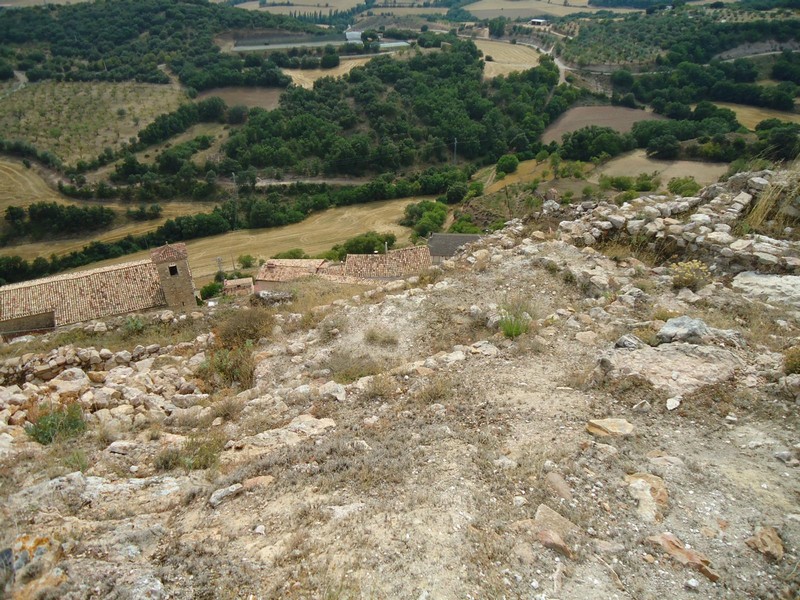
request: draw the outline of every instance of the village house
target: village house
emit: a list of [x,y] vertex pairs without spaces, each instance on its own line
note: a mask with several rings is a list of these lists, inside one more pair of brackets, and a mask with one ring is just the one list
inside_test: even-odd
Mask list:
[[313,275],[321,275],[329,263],[324,259],[269,259],[259,270],[255,278],[255,293],[268,290],[274,290],[281,284]]
[[431,256],[428,246],[415,246],[396,250],[392,250],[384,254],[348,254],[344,264],[343,275],[350,278],[367,279],[397,279],[419,274],[432,265]]
[[74,323],[161,307],[189,310],[196,305],[194,288],[185,245],[181,243],[153,249],[150,259],[128,262],[112,266],[43,278],[0,287],[0,335],[11,335],[31,331],[49,329]]
[[235,296],[235,297],[252,295],[254,292],[254,285],[252,277],[248,277],[244,278],[240,278],[223,281],[223,294],[227,296]]

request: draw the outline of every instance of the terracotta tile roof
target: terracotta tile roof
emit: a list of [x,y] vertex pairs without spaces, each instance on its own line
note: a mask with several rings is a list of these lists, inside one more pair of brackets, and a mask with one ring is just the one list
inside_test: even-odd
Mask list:
[[319,273],[327,263],[324,259],[271,259],[261,267],[256,277],[256,281],[277,282],[293,281],[300,278]]
[[188,252],[185,243],[177,243],[172,245],[167,244],[151,251],[151,260],[156,263],[171,262],[179,260],[184,260],[188,258]]
[[432,264],[430,251],[427,246],[415,246],[413,247],[390,251],[386,254],[348,254],[345,261],[344,276],[362,279],[387,278],[396,278],[405,277],[421,273]]
[[17,318],[21,318],[53,311],[56,325],[62,325],[147,309],[165,305],[166,301],[155,264],[149,260],[142,260],[112,266],[34,280],[0,287],[0,321]]

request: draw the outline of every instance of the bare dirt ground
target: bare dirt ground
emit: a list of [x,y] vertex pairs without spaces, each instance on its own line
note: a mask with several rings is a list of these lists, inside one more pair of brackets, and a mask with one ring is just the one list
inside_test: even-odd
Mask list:
[[609,127],[617,131],[624,133],[631,131],[633,124],[638,121],[664,119],[663,116],[647,111],[615,106],[585,106],[570,109],[547,127],[542,136],[542,142],[547,143],[555,141],[560,143],[563,135],[591,125]]
[[215,96],[222,98],[228,106],[244,105],[250,107],[260,107],[268,110],[272,110],[278,107],[282,89],[274,88],[231,87],[227,88],[216,88],[202,92],[198,97],[202,99]]

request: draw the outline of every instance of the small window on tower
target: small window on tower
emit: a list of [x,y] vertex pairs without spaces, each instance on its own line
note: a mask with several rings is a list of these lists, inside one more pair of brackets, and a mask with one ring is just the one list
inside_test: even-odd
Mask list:
[[170,276],[177,276],[178,274],[178,270],[177,265],[170,265],[169,268],[169,272]]

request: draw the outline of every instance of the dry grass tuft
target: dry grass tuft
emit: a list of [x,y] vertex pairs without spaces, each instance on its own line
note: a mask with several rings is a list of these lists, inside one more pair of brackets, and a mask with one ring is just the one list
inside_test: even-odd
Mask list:
[[421,388],[416,394],[416,398],[419,403],[425,405],[430,405],[436,403],[444,403],[452,397],[453,391],[453,386],[452,382],[448,377],[442,376],[437,376]]
[[385,347],[390,347],[397,346],[399,342],[398,336],[396,332],[375,327],[371,327],[364,332],[364,339],[365,343]]
[[366,376],[375,375],[388,370],[392,364],[388,359],[372,356],[364,352],[351,352],[340,349],[333,351],[323,366],[331,371],[333,379],[340,383],[350,383]]

